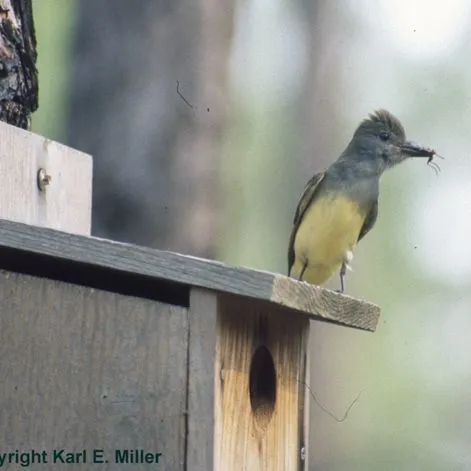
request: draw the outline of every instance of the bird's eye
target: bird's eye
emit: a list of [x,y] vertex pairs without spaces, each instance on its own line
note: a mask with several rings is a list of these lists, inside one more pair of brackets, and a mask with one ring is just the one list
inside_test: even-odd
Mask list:
[[388,141],[390,137],[390,133],[386,131],[381,131],[383,132],[380,132],[379,136],[382,141]]

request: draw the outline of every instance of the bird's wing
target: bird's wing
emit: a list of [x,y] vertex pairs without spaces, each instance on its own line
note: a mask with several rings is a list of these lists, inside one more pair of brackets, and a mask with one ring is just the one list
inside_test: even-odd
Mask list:
[[293,223],[293,226],[290,238],[288,252],[288,273],[290,273],[295,259],[294,245],[296,234],[306,211],[315,197],[316,191],[325,174],[324,172],[314,175],[308,182],[297,206]]
[[377,218],[378,212],[378,201],[376,200],[373,204],[370,210],[367,214],[362,227],[359,235],[358,240],[359,241],[371,230],[375,223]]

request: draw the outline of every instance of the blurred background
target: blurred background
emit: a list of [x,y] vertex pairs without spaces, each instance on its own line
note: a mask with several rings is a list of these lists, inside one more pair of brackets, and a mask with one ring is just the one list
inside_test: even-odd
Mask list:
[[34,3],[39,55],[40,106],[33,118],[33,131],[94,155],[94,235],[220,260],[239,265],[285,273],[287,244],[297,200],[310,176],[328,166],[345,147],[359,121],[376,108],[387,108],[403,122],[409,138],[435,149],[445,157],[438,177],[422,160],[407,162],[383,176],[378,224],[358,247],[347,285],[349,294],[380,304],[383,311],[376,334],[316,323],[312,325],[311,360],[311,386],[321,404],[339,418],[361,391],[361,395],[344,422],[338,423],[311,401],[310,469],[315,471],[422,470],[471,470],[471,169],[469,162],[471,111],[471,3],[465,0],[430,2],[423,0],[224,0],[115,0],[111,3],[93,0],[43,0]]

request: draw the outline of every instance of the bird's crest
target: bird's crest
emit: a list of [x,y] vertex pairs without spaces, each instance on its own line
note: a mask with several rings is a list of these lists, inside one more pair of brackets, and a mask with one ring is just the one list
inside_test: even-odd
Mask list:
[[368,118],[363,121],[371,121],[379,124],[383,126],[397,136],[405,136],[405,132],[404,128],[398,119],[388,111],[383,109],[379,109],[370,114]]

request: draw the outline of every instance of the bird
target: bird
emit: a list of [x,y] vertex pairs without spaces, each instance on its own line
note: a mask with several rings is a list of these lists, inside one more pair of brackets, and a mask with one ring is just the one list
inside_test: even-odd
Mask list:
[[340,293],[345,292],[345,277],[347,270],[351,268],[354,248],[374,226],[377,219],[380,176],[387,170],[411,157],[428,157],[430,163],[436,152],[406,139],[404,127],[398,119],[387,110],[380,109],[373,112],[359,124],[346,148],[335,162],[323,172],[315,174],[307,183],[296,208],[288,249],[288,273],[290,277],[316,285],[321,285],[328,281],[339,269],[340,279]]

